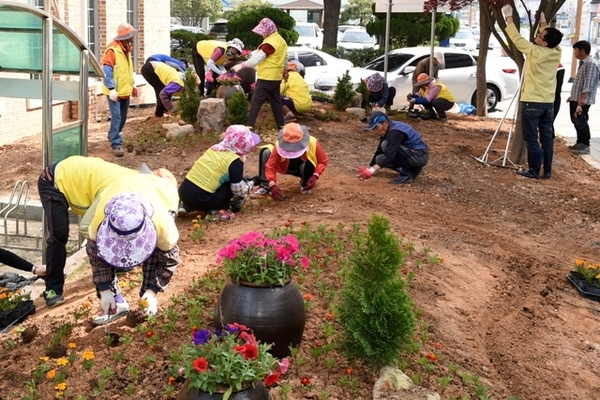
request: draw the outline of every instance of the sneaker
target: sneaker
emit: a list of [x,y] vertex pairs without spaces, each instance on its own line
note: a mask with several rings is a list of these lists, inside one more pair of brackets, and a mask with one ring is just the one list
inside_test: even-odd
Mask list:
[[311,189],[307,190],[304,190],[301,186],[300,192],[301,190],[301,194],[310,194],[312,193]]
[[269,188],[265,188],[261,186],[259,186],[254,192],[250,194],[250,198],[254,199],[262,197],[269,194],[270,193],[270,189]]
[[239,212],[243,207],[245,200],[245,196],[236,196],[238,195],[234,196],[230,203],[230,208],[232,212]]
[[403,175],[402,174],[397,177],[396,178],[389,181],[390,184],[403,184],[410,183],[412,180],[411,176]]
[[578,150],[582,149],[585,145],[582,143],[575,143],[574,145],[568,146],[568,149],[573,150]]
[[120,147],[117,147],[113,148],[113,154],[117,157],[123,157],[124,155],[124,150],[123,152],[122,147],[118,146]]
[[177,212],[177,217],[186,217],[188,216],[188,212],[185,206],[181,201]]
[[540,178],[539,174],[535,172],[530,169],[526,169],[528,170],[523,170],[517,171],[517,174],[527,178],[538,179]]
[[119,318],[125,316],[129,312],[130,308],[128,303],[125,301],[122,303],[116,303],[116,313],[108,315],[104,314],[97,317],[92,320],[92,324],[97,326],[100,325],[104,325],[114,321]]
[[62,295],[58,294],[52,289],[49,290],[44,292],[44,296],[46,303],[47,307],[54,307],[62,304],[66,301]]
[[578,149],[573,149],[572,152],[573,154],[578,155],[589,155],[590,153],[590,146],[582,145],[582,147]]
[[439,120],[441,122],[446,122],[448,121],[447,117],[440,117]]

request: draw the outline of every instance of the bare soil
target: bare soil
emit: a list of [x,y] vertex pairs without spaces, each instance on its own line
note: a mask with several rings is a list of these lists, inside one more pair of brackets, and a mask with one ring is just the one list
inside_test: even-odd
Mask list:
[[[554,400],[597,399],[600,395],[600,303],[581,297],[565,278],[577,258],[600,262],[600,172],[570,153],[563,141],[556,139],[552,180],[532,180],[518,176],[513,169],[485,165],[476,160],[485,150],[499,121],[480,117],[451,115],[448,123],[410,120],[430,146],[430,161],[416,181],[406,186],[389,185],[396,173],[383,171],[367,182],[356,178],[356,167],[370,163],[378,139],[363,132],[363,125],[354,117],[332,111],[329,105],[319,103],[316,111],[307,114],[300,119],[323,144],[331,162],[311,195],[301,195],[296,177],[280,177],[286,201],[276,203],[267,198],[249,201],[233,222],[208,227],[203,241],[191,240],[192,220],[178,219],[182,260],[167,292],[159,297],[161,310],[170,305],[170,297],[188,290],[192,280],[215,268],[216,251],[229,240],[252,229],[267,232],[286,223],[365,225],[373,212],[387,216],[405,245],[411,242],[425,263],[421,265],[410,258],[406,266],[416,275],[407,288],[421,313],[420,331],[427,331],[419,355],[424,356],[434,350],[438,356],[434,372],[426,376],[414,362],[408,367],[407,375],[421,374],[421,384],[442,393],[438,379],[447,375],[454,378],[442,397],[484,398],[474,392],[475,383],[464,383],[451,371],[453,363],[479,380],[493,399]],[[77,350],[102,347],[96,353],[97,366],[90,372],[72,367],[65,398],[76,399],[78,394],[93,398],[101,367],[110,366],[118,372],[98,398],[111,399],[123,398],[127,383],[136,387],[132,399],[174,399],[182,380],[171,383],[175,388],[168,390],[167,355],[189,337],[185,332],[152,348],[158,361],[149,366],[146,349],[132,347],[125,353],[126,365],[134,365],[143,370],[140,379],[128,381],[124,367],[118,366],[104,345],[104,328],[92,328],[88,321],[78,322],[69,340],[77,343]],[[39,332],[30,344],[23,344],[17,334],[0,335],[0,399],[26,398],[26,387],[60,321],[70,316],[85,300],[97,304],[88,270],[66,281],[67,304],[50,310],[38,299],[38,311],[20,326],[38,326]],[[165,167],[174,172],[180,182],[197,157],[218,138],[214,136],[166,142],[160,135],[163,121],[153,118],[153,108],[132,109],[124,134],[141,150],[141,137],[147,137],[145,151],[126,153],[124,158],[115,158],[106,139],[107,121],[90,125],[89,154],[136,169],[144,161],[152,168]],[[367,371],[338,357],[327,386],[324,365],[310,361],[287,379],[293,387],[290,399],[323,398],[326,389],[334,399],[369,398],[374,376]],[[8,194],[18,179],[36,182],[41,167],[41,138],[35,136],[0,148],[3,170],[0,180],[0,193]],[[318,327],[329,310],[326,301],[320,301],[310,310],[303,351],[308,354],[310,347],[320,336]],[[269,106],[263,107],[258,130],[265,142],[273,139],[276,134]],[[357,392],[342,391],[337,383],[349,366],[359,381]],[[40,399],[55,398],[55,383],[43,379],[36,384]],[[502,156],[507,134],[500,133],[489,160]],[[110,329],[135,336],[135,330],[119,320]],[[248,176],[257,171],[257,154],[253,154],[247,163]],[[315,386],[300,389],[301,376],[308,376]],[[126,291],[131,304],[137,304],[137,290]],[[437,254],[443,262],[427,263],[428,254]],[[272,396],[281,399],[281,389],[275,389]],[[324,121],[317,114],[335,119]],[[328,279],[335,280],[334,270]]]

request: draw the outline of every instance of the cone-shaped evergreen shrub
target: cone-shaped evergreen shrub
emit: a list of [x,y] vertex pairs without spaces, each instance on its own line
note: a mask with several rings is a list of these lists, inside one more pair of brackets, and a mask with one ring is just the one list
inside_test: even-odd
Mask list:
[[368,367],[378,369],[386,365],[394,364],[398,359],[399,353],[411,340],[416,325],[412,302],[406,290],[404,281],[399,274],[399,268],[402,264],[404,256],[399,246],[399,241],[396,235],[390,231],[390,221],[385,217],[374,215],[368,223],[368,233],[357,238],[357,246],[350,259],[350,266],[340,298],[338,310],[340,323],[343,328],[342,350],[348,358],[361,360]]
[[249,108],[249,103],[246,96],[244,92],[235,92],[232,96],[227,103],[228,116],[227,117],[227,123],[231,125],[236,124],[245,124],[248,118]]
[[185,75],[184,84],[184,90],[179,100],[178,105],[180,112],[180,116],[187,124],[195,124],[197,121],[197,113],[201,98],[197,81],[197,76],[192,68],[188,68]]
[[334,107],[338,110],[345,110],[351,103],[354,97],[355,93],[348,70],[341,78],[338,78],[337,85],[334,93],[333,100]]

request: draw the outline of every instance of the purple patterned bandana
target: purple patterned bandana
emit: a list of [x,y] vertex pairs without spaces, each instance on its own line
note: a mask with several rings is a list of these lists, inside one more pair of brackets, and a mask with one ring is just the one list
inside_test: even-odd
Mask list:
[[384,79],[379,73],[375,73],[369,77],[366,82],[367,89],[371,92],[377,92],[381,91],[383,87]]
[[263,18],[260,22],[252,31],[253,32],[257,34],[262,36],[263,38],[267,37],[276,32],[277,32],[277,27],[273,21],[268,18]]
[[104,209],[105,217],[98,229],[96,239],[99,257],[115,268],[130,268],[141,264],[147,260],[155,250],[157,242],[157,230],[151,218],[153,214],[153,207],[147,200],[137,193],[125,193],[114,196],[106,205]]
[[230,125],[227,129],[221,142],[215,145],[211,146],[211,149],[217,151],[223,151],[230,150],[238,155],[243,156],[249,154],[252,149],[260,142],[260,137],[256,134],[252,132],[246,127],[243,125]]

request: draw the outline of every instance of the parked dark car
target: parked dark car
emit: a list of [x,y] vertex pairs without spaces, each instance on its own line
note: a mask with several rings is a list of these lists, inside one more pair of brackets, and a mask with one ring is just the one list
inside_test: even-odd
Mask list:
[[218,40],[226,40],[226,37],[228,33],[227,24],[228,20],[218,20],[213,24],[208,33],[208,35]]

